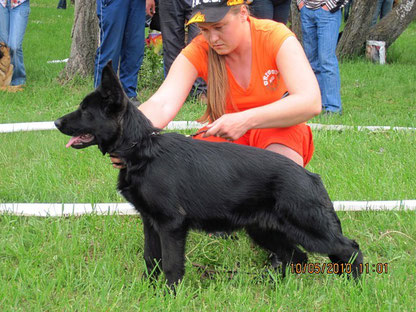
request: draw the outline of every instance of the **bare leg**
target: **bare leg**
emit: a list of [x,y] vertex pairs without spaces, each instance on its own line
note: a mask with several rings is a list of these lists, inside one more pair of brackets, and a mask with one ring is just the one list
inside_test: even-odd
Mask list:
[[303,157],[295,151],[292,149],[284,145],[280,144],[272,144],[268,146],[267,145],[266,149],[282,155],[292,160],[298,164],[299,165],[303,167]]

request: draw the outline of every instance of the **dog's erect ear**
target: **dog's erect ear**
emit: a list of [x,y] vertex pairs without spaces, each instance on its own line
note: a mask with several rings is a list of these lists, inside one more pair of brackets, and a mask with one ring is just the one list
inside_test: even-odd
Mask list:
[[0,59],[4,56],[3,51],[2,53],[1,48],[6,47],[5,43],[4,42],[0,42]]
[[106,99],[108,99],[104,102],[108,105],[107,110],[114,112],[119,111],[123,109],[127,102],[127,98],[124,92],[121,84],[116,74],[113,69],[111,59],[103,69],[101,81],[101,86],[99,89],[102,96]]

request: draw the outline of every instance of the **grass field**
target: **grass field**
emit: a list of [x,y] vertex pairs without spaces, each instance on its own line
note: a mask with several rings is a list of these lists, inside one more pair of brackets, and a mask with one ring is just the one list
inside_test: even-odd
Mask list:
[[[203,233],[192,233],[188,242],[186,274],[175,298],[167,294],[162,279],[154,287],[141,277],[144,267],[142,226],[138,217],[106,216],[90,216],[59,218],[20,217],[7,215],[0,216],[0,311],[335,311],[414,311],[416,282],[416,213],[411,211],[370,212],[339,212],[345,234],[359,242],[369,269],[357,283],[328,274],[289,274],[283,282],[274,274],[267,273],[267,253],[254,246],[245,234],[240,232],[236,241],[210,238]],[[55,131],[0,134],[0,203],[17,202],[31,203],[40,202],[124,202],[115,190],[117,171],[111,168],[108,157],[103,157],[96,147],[80,151],[64,149],[68,138]],[[308,169],[321,175],[332,200],[381,200],[416,199],[416,139],[415,132],[377,131],[314,131],[316,151]],[[0,93],[0,123],[40,121],[50,121],[74,109],[85,95],[92,90],[92,78],[78,79],[61,86],[57,78],[64,64],[47,64],[47,60],[62,60],[69,56],[74,7],[56,11],[57,0],[31,1],[32,10],[24,43],[24,52],[28,80],[25,92],[13,94]],[[340,63],[344,115],[331,117],[318,116],[311,121],[316,123],[370,126],[374,125],[416,127],[416,23],[412,23],[387,52],[388,65],[378,66],[360,58]],[[147,55],[139,84],[139,98],[144,101],[164,78],[152,71],[155,59]],[[195,100],[188,100],[175,120],[195,120],[205,108]],[[198,269],[196,264],[204,265],[216,273],[209,277]],[[328,259],[311,254],[310,263],[326,263]],[[372,271],[383,267],[382,274]]]

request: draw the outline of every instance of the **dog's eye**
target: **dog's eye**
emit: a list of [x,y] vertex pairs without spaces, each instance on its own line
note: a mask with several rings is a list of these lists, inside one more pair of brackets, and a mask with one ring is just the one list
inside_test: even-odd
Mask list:
[[85,117],[88,120],[92,120],[94,119],[94,115],[90,112],[90,109],[89,111],[85,105],[84,108],[85,109],[81,109],[81,113],[84,119]]

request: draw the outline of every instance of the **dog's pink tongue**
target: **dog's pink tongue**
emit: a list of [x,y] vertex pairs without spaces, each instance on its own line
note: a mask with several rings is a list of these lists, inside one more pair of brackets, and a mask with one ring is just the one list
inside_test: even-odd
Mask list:
[[73,146],[71,145],[81,137],[79,136],[73,136],[66,145],[66,148],[69,148],[71,146]]

